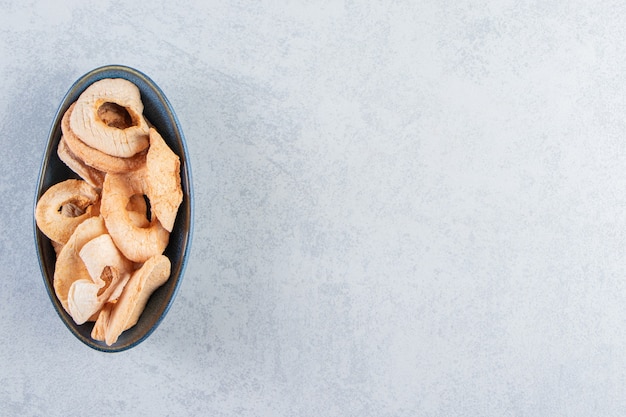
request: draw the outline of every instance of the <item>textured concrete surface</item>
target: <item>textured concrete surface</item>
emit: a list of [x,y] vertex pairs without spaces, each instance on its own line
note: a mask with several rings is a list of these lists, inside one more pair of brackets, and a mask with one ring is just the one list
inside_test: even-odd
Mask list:
[[[626,226],[626,87],[625,6],[619,2],[418,1],[226,2],[72,1],[56,5],[42,1],[0,1],[0,142],[2,146],[0,224],[0,415],[47,416],[119,415],[304,416],[626,416],[626,291],[624,247]],[[36,179],[48,131],[58,104],[73,81],[95,67],[116,62],[142,70],[162,87],[178,114],[188,140],[196,197],[195,232],[189,264],[178,296],[166,319],[149,339],[131,351],[110,355],[88,349],[66,330],[48,301],[35,255],[32,220]]]

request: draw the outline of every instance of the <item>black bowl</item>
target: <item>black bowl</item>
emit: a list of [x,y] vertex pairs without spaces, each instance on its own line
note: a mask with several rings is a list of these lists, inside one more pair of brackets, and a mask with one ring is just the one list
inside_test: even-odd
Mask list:
[[57,154],[57,148],[61,135],[61,120],[65,112],[87,87],[96,81],[106,78],[121,78],[131,81],[139,88],[144,106],[144,115],[154,125],[170,148],[179,156],[181,164],[181,180],[183,197],[169,243],[164,253],[171,261],[171,274],[167,282],[153,293],[136,325],[122,333],[116,343],[110,346],[92,339],[90,335],[94,323],[77,325],[64,309],[55,294],[53,283],[56,255],[50,241],[38,228],[35,221],[33,221],[39,261],[44,283],[51,301],[59,316],[71,333],[89,347],[106,352],[117,352],[131,348],[142,342],[154,331],[164,318],[172,304],[181,282],[188,258],[193,226],[193,194],[189,159],[184,136],[178,120],[171,105],[162,91],[150,78],[136,69],[119,65],[112,65],[97,68],[85,74],[74,83],[66,94],[56,114],[51,128],[41,166],[35,200],[35,205],[43,193],[51,186],[67,179],[80,178],[60,160]]

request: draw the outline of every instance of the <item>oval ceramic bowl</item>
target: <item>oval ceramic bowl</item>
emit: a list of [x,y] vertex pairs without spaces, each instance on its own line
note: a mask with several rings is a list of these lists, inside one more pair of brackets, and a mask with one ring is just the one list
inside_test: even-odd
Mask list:
[[188,153],[182,129],[172,107],[161,89],[149,78],[138,70],[126,66],[112,65],[95,69],[82,76],[74,83],[66,94],[55,116],[48,139],[40,171],[35,204],[43,193],[52,185],[70,178],[80,178],[58,158],[57,148],[61,135],[61,119],[68,108],[90,84],[105,78],[123,78],[132,82],[139,88],[144,106],[144,115],[157,129],[171,149],[179,156],[181,164],[181,181],[183,192],[183,197],[169,243],[164,253],[171,261],[171,274],[167,282],[153,293],[136,325],[122,333],[116,343],[110,346],[92,339],[90,335],[93,327],[93,322],[77,325],[64,309],[55,294],[53,283],[56,255],[49,239],[41,233],[34,222],[36,246],[41,270],[48,295],[61,319],[74,336],[90,347],[103,352],[117,352],[131,348],[142,342],[153,332],[163,319],[171,306],[181,282],[189,253],[193,224],[193,195]]

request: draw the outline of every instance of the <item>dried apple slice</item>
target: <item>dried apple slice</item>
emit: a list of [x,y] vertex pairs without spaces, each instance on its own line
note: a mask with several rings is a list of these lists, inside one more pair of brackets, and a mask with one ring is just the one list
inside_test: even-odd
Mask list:
[[125,257],[135,262],[143,262],[155,255],[162,254],[169,241],[169,233],[161,224],[158,218],[153,215],[149,227],[139,227],[135,225],[126,208],[131,197],[136,194],[143,195],[146,191],[147,186],[143,169],[128,175],[120,174],[107,174],[103,187],[102,196],[101,212],[113,241]]
[[69,150],[86,165],[103,172],[123,173],[135,170],[145,165],[147,150],[144,150],[130,157],[119,157],[108,154],[90,146],[85,143],[75,134],[70,125],[70,119],[77,103],[73,103],[64,114],[61,124],[64,140]]
[[143,115],[143,105],[138,87],[128,80],[117,78],[106,78],[93,83],[80,95],[70,118],[70,126],[73,131],[84,143],[107,154],[119,157],[130,157],[145,149],[149,146],[148,131],[149,127]]
[[37,226],[50,239],[61,244],[66,243],[78,225],[85,220],[98,214],[99,193],[96,189],[83,180],[69,179],[52,186],[41,196],[37,203],[35,213]]
[[106,267],[114,267],[121,274],[126,274],[131,272],[133,268],[132,262],[125,258],[115,245],[109,234],[103,234],[87,242],[79,251],[79,255],[86,267],[92,279],[94,284],[101,288],[105,285],[105,281],[101,277]]
[[89,274],[89,278],[82,278],[73,282],[68,293],[68,303],[69,313],[77,324],[82,324],[101,309],[106,302],[119,297],[133,270],[133,264],[123,256],[117,248],[108,234],[103,234],[87,242],[79,251],[79,255]]
[[172,231],[177,214],[178,209],[182,201],[183,196],[181,184],[180,169],[180,159],[167,145],[159,133],[151,127],[150,132],[150,147],[147,154],[146,161],[148,185],[148,196],[150,200],[152,211],[166,230]]
[[76,281],[82,279],[91,279],[88,270],[80,257],[79,252],[86,243],[99,236],[107,233],[103,219],[99,216],[89,218],[79,225],[61,250],[57,258],[54,273],[53,284],[57,297],[65,310],[69,314],[68,301],[68,295],[71,285]]
[[57,153],[62,162],[63,162],[84,180],[96,189],[101,189],[104,181],[105,173],[86,164],[71,151],[67,145],[64,136],[62,136],[57,149]]
[[122,332],[132,327],[136,324],[153,292],[167,281],[170,275],[171,265],[170,261],[165,255],[157,255],[147,260],[141,268],[134,272],[132,276],[125,286],[119,299],[116,304],[109,306],[110,310],[99,316],[94,327],[99,329],[94,334],[100,337],[104,332],[104,342],[110,346],[116,342]]

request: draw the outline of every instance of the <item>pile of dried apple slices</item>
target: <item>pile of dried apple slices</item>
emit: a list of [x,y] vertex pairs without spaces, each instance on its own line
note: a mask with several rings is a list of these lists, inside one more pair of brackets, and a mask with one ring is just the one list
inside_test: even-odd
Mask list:
[[136,324],[151,294],[169,279],[171,267],[170,260],[164,255],[183,195],[181,184],[179,157],[169,148],[159,133],[144,116],[140,92],[132,82],[119,78],[105,78],[90,85],[66,111],[61,122],[62,136],[57,149],[58,156],[81,179],[67,179],[48,188],[37,201],[35,216],[37,227],[51,240],[57,255],[53,283],[56,295],[65,310],[78,325],[93,320],[92,338],[112,346],[123,332]]

